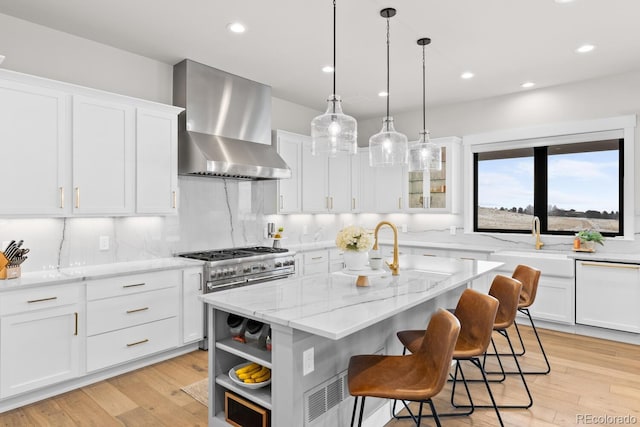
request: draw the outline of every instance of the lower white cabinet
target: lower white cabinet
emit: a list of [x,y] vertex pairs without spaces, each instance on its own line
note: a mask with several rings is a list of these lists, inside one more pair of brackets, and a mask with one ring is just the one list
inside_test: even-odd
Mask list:
[[204,317],[205,303],[199,298],[203,293],[203,273],[202,268],[197,268],[193,269],[188,269],[183,271],[182,289],[182,342],[185,344],[203,339],[204,331]]
[[0,324],[0,398],[5,398],[77,377],[81,372],[80,356],[81,352],[81,344],[84,334],[78,321],[83,315],[83,305],[81,301],[80,285],[58,287],[51,289],[35,289],[2,294],[2,302]]
[[303,275],[305,276],[317,274],[326,274],[329,270],[329,253],[327,249],[323,249],[321,250],[317,250],[305,252],[303,255]]
[[640,333],[640,311],[638,307],[640,303],[640,265],[632,264],[586,261],[576,260],[576,323],[580,324],[600,327],[629,332]]
[[335,272],[340,271],[344,269],[344,260],[343,255],[344,251],[336,247],[329,249],[329,272]]

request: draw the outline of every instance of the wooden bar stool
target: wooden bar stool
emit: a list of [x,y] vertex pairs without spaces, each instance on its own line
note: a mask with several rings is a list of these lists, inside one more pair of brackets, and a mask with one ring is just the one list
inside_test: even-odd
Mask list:
[[[459,371],[471,406],[468,412],[439,413],[440,416],[460,416],[473,414],[475,408],[462,367],[461,361],[469,361],[480,370],[500,425],[504,425],[497,407],[488,381],[480,361],[480,356],[484,355],[489,345],[498,308],[498,300],[492,296],[484,294],[472,289],[466,289],[462,294],[455,309],[454,314],[460,322],[461,328],[452,357],[456,362],[454,381],[451,397],[452,405]],[[408,350],[413,353],[419,350],[425,333],[420,330],[407,330],[396,333],[404,347],[404,351]],[[395,418],[407,418],[407,416],[395,416],[395,401],[392,413]]]
[[[447,379],[455,345],[460,329],[460,324],[454,315],[442,309],[438,309],[431,317],[418,351],[409,355],[396,356],[374,355],[358,355],[351,357],[348,369],[348,385],[350,394],[355,396],[351,425],[354,425],[358,402],[358,397],[362,397],[360,406],[358,426],[362,424],[366,396],[420,402],[418,416],[411,416],[418,427],[421,423],[423,404],[428,402],[437,426],[441,426],[436,410],[431,399],[441,391]],[[404,403],[410,413],[409,407]]]
[[[517,368],[517,373],[520,376],[529,400],[528,404],[522,405],[498,405],[499,408],[521,408],[525,409],[531,407],[533,403],[533,399],[529,389],[508,333],[508,328],[514,323],[520,298],[522,284],[519,280],[501,275],[497,275],[493,281],[488,294],[499,300],[499,305],[494,324],[493,329],[506,339],[511,353],[509,353],[513,358]],[[504,368],[501,361],[500,355],[497,350],[493,337],[492,336],[491,343],[496,357],[501,370],[500,372],[490,372],[485,369],[485,373],[502,373],[502,381],[506,378]],[[483,368],[485,365],[487,353],[483,360]],[[477,405],[477,407],[491,407],[489,406],[483,406]],[[455,407],[467,407],[459,405]]]

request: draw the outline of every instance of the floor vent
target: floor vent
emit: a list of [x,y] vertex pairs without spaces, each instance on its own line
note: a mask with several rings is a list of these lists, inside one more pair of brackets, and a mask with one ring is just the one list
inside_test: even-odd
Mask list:
[[347,371],[345,370],[334,377],[320,384],[314,388],[308,391],[304,394],[305,408],[305,426],[313,426],[316,420],[339,405],[342,401],[349,397],[347,379]]

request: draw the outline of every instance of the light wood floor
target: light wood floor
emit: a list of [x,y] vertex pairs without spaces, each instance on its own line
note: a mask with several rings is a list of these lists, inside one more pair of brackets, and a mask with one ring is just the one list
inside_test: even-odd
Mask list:
[[[585,417],[582,423],[577,416],[636,416],[636,425],[640,425],[640,347],[614,342],[544,330],[539,330],[552,365],[552,372],[548,375],[527,375],[527,382],[534,398],[534,406],[529,409],[503,409],[501,413],[506,426],[565,426],[588,425]],[[207,352],[197,351],[186,355],[101,382],[40,402],[0,414],[0,426],[207,426],[207,409],[179,389],[207,376]],[[493,409],[481,409],[469,417],[443,418],[443,426],[493,426],[497,424]],[[499,402],[518,403],[526,397],[524,390],[515,377],[510,376],[505,384],[493,383],[492,388]],[[540,367],[541,358],[535,351],[533,334],[529,328],[521,327],[528,350],[521,362],[528,367]],[[450,409],[448,399],[452,385],[448,384],[435,403],[442,413]],[[482,403],[486,395],[482,384],[472,384],[471,392],[477,402]],[[402,427],[413,425],[409,420],[388,422],[387,427]],[[465,372],[472,376],[474,368],[466,367]],[[432,420],[427,420],[422,426],[433,426]],[[610,425],[601,421],[597,423],[592,420],[591,424]],[[278,427],[300,427],[296,426],[273,426]]]

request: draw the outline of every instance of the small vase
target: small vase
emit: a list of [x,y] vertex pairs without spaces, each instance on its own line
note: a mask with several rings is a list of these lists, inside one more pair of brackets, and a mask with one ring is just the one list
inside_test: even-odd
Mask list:
[[595,252],[595,242],[593,241],[581,241],[580,247],[585,250]]
[[350,251],[347,250],[343,253],[344,261],[346,269],[351,270],[365,270],[368,260],[368,252]]

